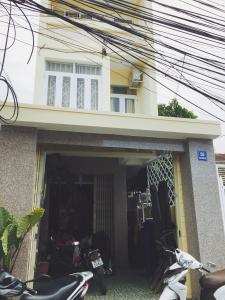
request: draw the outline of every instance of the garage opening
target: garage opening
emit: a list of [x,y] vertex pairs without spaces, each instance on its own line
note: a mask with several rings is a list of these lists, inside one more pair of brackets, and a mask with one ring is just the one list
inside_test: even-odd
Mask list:
[[153,290],[159,285],[162,274],[168,262],[162,260],[159,243],[169,247],[176,247],[175,193],[174,188],[173,160],[171,154],[162,155],[154,159],[146,158],[139,160],[117,157],[99,157],[79,155],[74,156],[56,153],[47,155],[46,159],[45,178],[46,191],[42,206],[47,210],[40,226],[37,261],[37,273],[48,273],[54,276],[58,276],[76,271],[73,262],[73,248],[68,247],[65,252],[61,252],[61,257],[54,257],[54,241],[69,241],[74,239],[79,241],[86,237],[102,234],[98,240],[100,249],[103,238],[107,249],[103,254],[106,268],[112,268],[116,276],[109,277],[109,290],[111,282],[113,287],[116,279],[125,271],[125,277],[133,276],[135,282],[148,280],[146,287],[149,293],[149,278],[151,281]]
[[[38,262],[37,273],[47,273],[53,276],[59,276],[73,272],[77,270],[74,265],[74,248],[72,243],[76,241],[89,242],[101,251],[106,267],[110,268],[112,262],[114,242],[113,235],[113,174],[111,174],[111,168],[115,163],[113,159],[102,159],[90,157],[69,156],[58,154],[51,154],[46,157],[45,181],[46,187],[46,194],[42,205],[45,209],[45,215],[41,223],[39,233]],[[68,246],[71,242],[71,247]]]
[[[80,180],[81,181],[72,183],[66,182],[51,183],[49,187],[49,216],[48,220],[49,228],[48,237],[50,237],[50,241],[66,242],[71,241],[74,239],[79,241],[93,233],[93,184],[89,182],[85,182]],[[52,257],[48,272],[54,276],[59,276],[73,271],[71,264],[71,260],[73,255],[72,251],[72,247],[68,248],[61,252],[63,260],[58,257]]]
[[140,272],[149,278],[152,283],[152,289],[159,289],[163,272],[170,262],[163,254],[163,248],[177,248],[176,231],[175,200],[175,192],[174,173],[173,158],[171,154],[165,154],[150,161],[143,166],[133,166],[127,167],[127,209],[128,231],[128,248],[129,266],[133,271]]
[[145,236],[144,231],[145,224],[152,219],[152,215],[150,198],[145,200],[144,197],[150,196],[146,194],[147,180],[147,176],[146,167],[127,167],[126,171],[127,175],[127,211],[128,233],[128,249],[129,267],[134,270],[145,270],[146,264],[146,260],[147,256],[152,255],[147,247],[146,241],[151,237],[151,233],[147,233],[147,236]]

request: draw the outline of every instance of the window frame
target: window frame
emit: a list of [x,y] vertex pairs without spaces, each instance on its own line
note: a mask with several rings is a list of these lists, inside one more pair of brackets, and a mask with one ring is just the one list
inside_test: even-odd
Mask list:
[[[128,113],[132,114],[137,113],[137,107],[138,109],[137,102],[137,96],[135,95],[119,94],[111,94],[111,102],[113,98],[119,98],[119,112],[114,112],[116,113]],[[126,112],[126,108],[125,110],[126,105],[125,102],[126,104],[126,99],[134,100],[134,112]],[[111,105],[111,111],[113,112],[115,111],[112,111],[112,102]]]
[[[80,63],[73,63],[73,73],[69,72],[55,71],[49,71],[46,69],[46,65],[48,61],[46,59],[45,63],[45,102],[48,107],[48,84],[49,76],[56,76],[56,86],[54,106],[51,107],[70,108],[79,110],[96,111],[102,110],[102,99],[103,95],[102,84],[102,70],[100,75],[90,74],[81,74],[75,73],[76,67]],[[62,104],[63,77],[70,77],[70,99],[68,107],[64,107]],[[84,108],[77,108],[77,79],[79,78],[84,79]],[[91,104],[91,80],[98,80],[98,102],[97,109],[92,109]],[[87,64],[81,63],[80,65],[89,65]],[[57,62],[62,64],[65,62]],[[102,68],[102,66],[99,67]]]

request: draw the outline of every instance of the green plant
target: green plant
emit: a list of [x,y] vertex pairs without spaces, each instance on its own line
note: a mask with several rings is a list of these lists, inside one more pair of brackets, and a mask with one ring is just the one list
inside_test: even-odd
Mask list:
[[165,116],[174,117],[187,118],[196,119],[197,117],[193,112],[188,110],[180,105],[177,100],[178,99],[172,99],[174,100],[170,101],[169,105],[161,104],[158,105],[158,110],[159,116]]
[[0,265],[7,271],[12,272],[14,266],[19,252],[23,243],[24,239],[29,231],[39,222],[42,217],[44,213],[44,209],[40,208],[36,208],[30,213],[26,215],[19,220],[16,219],[14,215],[10,214],[4,207],[0,207]]

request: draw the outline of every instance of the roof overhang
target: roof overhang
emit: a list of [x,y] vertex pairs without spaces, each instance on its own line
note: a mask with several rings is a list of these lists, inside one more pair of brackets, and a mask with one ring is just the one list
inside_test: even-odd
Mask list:
[[[141,114],[122,114],[106,112],[93,112],[83,111],[61,108],[55,108],[43,106],[37,106],[30,104],[20,104],[19,114],[18,119],[15,125],[20,126],[34,127],[38,129],[45,130],[61,131],[87,133],[118,135],[145,137],[157,138],[174,139],[200,138],[201,139],[213,139],[221,135],[221,128],[219,122],[194,119],[187,119],[164,117],[154,117]],[[12,110],[12,105],[7,105],[4,109],[4,116],[9,115]]]

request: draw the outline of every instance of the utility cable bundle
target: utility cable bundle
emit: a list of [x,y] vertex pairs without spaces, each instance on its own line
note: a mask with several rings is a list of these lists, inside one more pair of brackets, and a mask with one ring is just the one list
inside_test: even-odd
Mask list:
[[[195,103],[158,79],[154,75],[162,76],[179,85],[202,96],[224,113],[225,95],[225,58],[223,54],[225,47],[225,6],[218,0],[212,2],[208,0],[178,0],[173,2],[162,0],[146,0],[136,5],[134,1],[122,0],[53,0],[49,2],[29,0],[1,0],[0,21],[5,9],[9,17],[9,27],[21,28],[32,31],[32,50],[34,46],[34,34],[39,33],[66,45],[69,53],[77,52],[90,53],[102,55],[102,51],[94,49],[77,41],[70,41],[62,34],[57,33],[51,34],[51,29],[38,31],[32,23],[32,15],[52,16],[64,23],[69,24],[82,32],[86,32],[94,41],[106,49],[104,54],[110,56],[111,60],[126,62],[181,98],[210,115],[222,121],[225,120],[205,109],[201,102]],[[54,7],[60,6],[71,13],[79,13],[96,22],[108,25],[118,30],[108,31],[93,25],[94,22],[84,22],[68,16],[56,9],[52,9],[50,4]],[[27,26],[22,25],[18,20],[18,16],[26,20]],[[55,51],[60,51],[49,46],[45,44],[45,48]],[[7,41],[9,32],[5,32]],[[4,50],[5,54],[7,50],[7,42]],[[3,71],[4,58],[1,65]],[[17,102],[15,94],[15,108]]]

